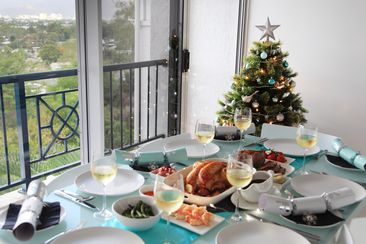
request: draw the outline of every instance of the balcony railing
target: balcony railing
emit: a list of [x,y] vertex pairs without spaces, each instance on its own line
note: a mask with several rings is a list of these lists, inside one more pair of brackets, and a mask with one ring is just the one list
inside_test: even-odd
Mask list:
[[[80,164],[80,144],[79,131],[78,89],[71,89],[49,92],[42,92],[35,94],[27,95],[31,82],[36,83],[41,81],[49,83],[59,78],[72,78],[77,79],[77,69],[64,70],[4,76],[0,77],[0,191],[24,184],[28,184],[32,180],[52,174]],[[159,137],[165,137],[164,133],[158,134],[158,122],[159,74],[162,66],[166,66],[167,59],[150,61],[104,66],[105,108],[105,134],[106,150],[117,148],[128,148]],[[146,94],[142,94],[142,82],[147,84]],[[154,94],[154,107],[151,103],[151,94]],[[143,124],[142,113],[147,113]],[[146,98],[145,104],[140,101],[142,97]],[[152,89],[152,81],[151,77],[154,77],[154,85]],[[151,116],[152,107],[155,114]]]

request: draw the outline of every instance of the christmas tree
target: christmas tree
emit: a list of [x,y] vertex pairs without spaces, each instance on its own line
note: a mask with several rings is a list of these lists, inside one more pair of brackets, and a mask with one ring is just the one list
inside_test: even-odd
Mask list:
[[[249,54],[244,60],[245,64],[241,69],[239,74],[234,75],[231,90],[224,94],[224,100],[220,100],[219,104],[223,107],[217,112],[218,118],[217,122],[221,125],[233,125],[233,117],[236,108],[250,107],[252,110],[252,120],[256,126],[256,134],[259,135],[262,123],[272,123],[291,126],[295,126],[306,121],[304,115],[307,111],[302,105],[302,100],[299,94],[294,91],[296,85],[294,78],[297,74],[290,68],[287,59],[289,53],[281,51],[281,41],[275,41],[273,30],[280,26],[278,25],[272,25],[267,17],[267,23],[263,26],[256,26],[263,31],[263,35],[260,40],[266,37],[266,41],[255,42]],[[269,41],[270,37],[274,41]]]

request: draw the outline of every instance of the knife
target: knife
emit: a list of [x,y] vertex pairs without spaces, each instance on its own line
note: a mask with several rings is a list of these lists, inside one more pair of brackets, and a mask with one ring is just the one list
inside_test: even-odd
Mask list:
[[82,206],[90,209],[99,211],[99,208],[98,208],[94,205],[88,202],[80,200],[80,199],[74,196],[72,196],[68,194],[67,193],[60,190],[56,190],[55,193],[57,195],[61,197],[65,198],[74,202]]

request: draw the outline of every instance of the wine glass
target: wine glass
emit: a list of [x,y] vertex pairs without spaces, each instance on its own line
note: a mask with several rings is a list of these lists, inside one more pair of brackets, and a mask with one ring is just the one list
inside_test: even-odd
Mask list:
[[113,154],[110,156],[104,156],[93,153],[92,157],[91,166],[91,171],[92,177],[103,185],[103,206],[100,211],[93,214],[95,218],[102,220],[107,220],[113,217],[113,213],[106,208],[106,185],[113,181],[116,176],[117,172],[117,165]]
[[310,174],[309,173],[306,169],[305,164],[306,153],[307,153],[309,149],[313,148],[317,143],[317,139],[318,129],[316,125],[310,124],[304,125],[300,124],[297,129],[296,139],[296,143],[301,147],[304,148],[304,154],[302,167],[298,174],[302,175],[306,174]]
[[195,134],[198,141],[202,144],[203,144],[203,159],[205,158],[206,154],[206,145],[212,141],[214,137],[215,133],[215,128],[214,121],[212,120],[197,120],[196,123],[195,130]]
[[171,175],[168,183],[166,185],[164,182],[165,178],[159,175],[156,175],[154,187],[154,197],[157,207],[167,214],[166,223],[167,221],[166,228],[166,233],[165,240],[161,243],[167,244],[175,242],[168,239],[169,235],[169,227],[170,223],[169,218],[170,214],[171,214],[177,210],[182,206],[184,198],[184,183],[182,174]]
[[237,199],[235,211],[230,220],[234,223],[242,221],[242,216],[240,215],[239,208],[240,188],[247,186],[251,182],[254,171],[252,164],[252,155],[241,155],[240,160],[242,161],[238,161],[233,155],[229,155],[227,167],[226,174],[228,180],[231,185],[237,188]]
[[250,108],[246,107],[244,108],[239,108],[235,109],[234,120],[235,125],[240,131],[240,137],[241,143],[242,143],[244,139],[243,132],[249,128],[251,124],[252,120],[252,112]]

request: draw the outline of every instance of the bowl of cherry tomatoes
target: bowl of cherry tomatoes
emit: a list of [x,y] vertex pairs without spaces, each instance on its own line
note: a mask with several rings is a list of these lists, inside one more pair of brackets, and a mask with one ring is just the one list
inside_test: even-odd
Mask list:
[[176,172],[177,172],[177,170],[169,165],[165,165],[165,166],[160,167],[151,171],[150,173],[151,177],[155,178],[156,175],[159,175],[163,177],[166,177]]

